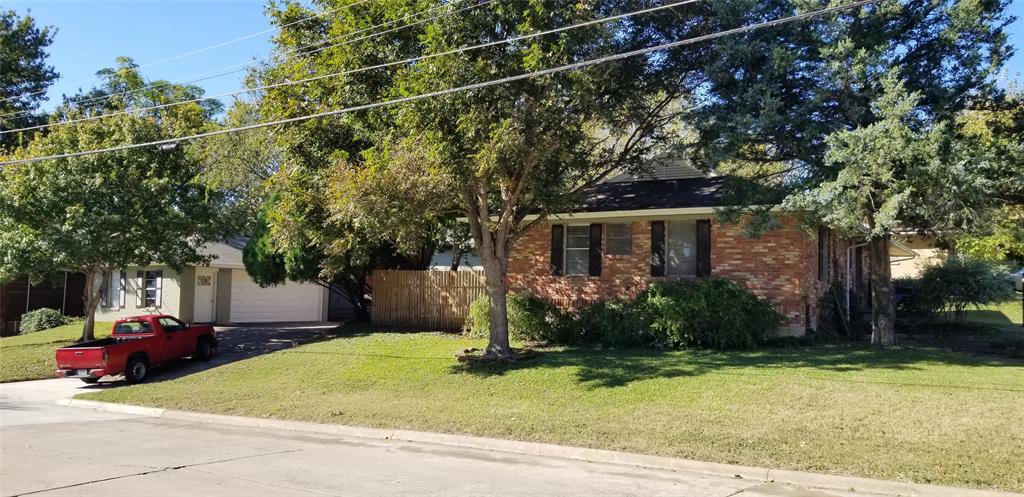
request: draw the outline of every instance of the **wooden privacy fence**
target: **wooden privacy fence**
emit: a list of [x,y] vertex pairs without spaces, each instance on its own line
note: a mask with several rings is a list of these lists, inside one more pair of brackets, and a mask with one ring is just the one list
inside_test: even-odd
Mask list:
[[377,270],[372,273],[372,323],[393,326],[414,326],[435,329],[461,329],[468,315],[470,304],[486,291],[483,271]]

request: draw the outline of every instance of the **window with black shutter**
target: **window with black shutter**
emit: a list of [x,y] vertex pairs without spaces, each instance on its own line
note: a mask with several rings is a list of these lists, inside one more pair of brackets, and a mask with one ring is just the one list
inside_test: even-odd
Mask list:
[[654,221],[651,224],[652,247],[651,276],[710,276],[710,220],[699,220],[697,221]]
[[589,225],[589,232],[590,236],[589,243],[589,255],[588,272],[589,276],[600,276],[602,267],[602,224],[597,223]]
[[573,275],[582,276],[589,275],[590,259],[590,225],[570,225],[566,226],[565,247],[565,275]]

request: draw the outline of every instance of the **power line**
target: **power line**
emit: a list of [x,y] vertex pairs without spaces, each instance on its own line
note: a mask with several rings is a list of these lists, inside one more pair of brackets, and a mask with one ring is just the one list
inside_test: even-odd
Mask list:
[[135,144],[129,144],[112,147],[47,156],[0,162],[0,166],[5,166],[50,160],[69,158],[169,144],[224,134],[243,131],[366,110],[477,89],[572,70],[659,51],[770,27],[875,3],[881,0],[860,0],[846,5],[829,7],[810,12],[764,22],[654,46],[564,65],[556,67],[488,81],[411,96],[307,115],[233,128],[211,131],[193,135]]
[[[333,38],[290,49],[277,54],[273,54],[255,59],[257,61],[266,60],[272,57],[285,55],[313,47],[319,46],[330,41],[345,38],[345,40],[327,46],[310,53],[317,53],[332,47],[341,46],[369,39],[451,15],[495,2],[497,0],[486,0],[458,9],[415,22],[352,39],[346,39],[352,36],[396,23],[416,16],[426,14],[467,0],[453,0],[445,4],[409,14],[401,18],[381,23]],[[245,71],[250,62],[244,62],[223,67],[188,77],[200,76],[195,79],[177,83],[159,82],[128,91],[75,100],[71,102],[78,104],[90,103],[138,93],[150,89],[174,84],[185,85],[216,78]],[[0,117],[6,117],[20,113],[0,114]],[[31,111],[24,111],[20,114],[31,114]]]
[[[163,59],[151,62],[138,66],[140,68],[149,67],[172,61],[205,52],[279,30],[311,19],[331,14],[343,9],[348,8],[371,1],[372,0],[359,0],[351,4],[328,10],[290,22],[278,27],[269,28],[264,30],[252,33],[180,54]],[[47,92],[48,89],[36,91],[3,98],[0,102],[36,95]],[[79,84],[92,81],[92,79],[87,80],[82,80]]]
[[126,110],[54,123],[44,124],[4,131],[0,131],[0,135],[96,120],[119,115],[138,113],[181,105],[217,99],[229,96],[304,83],[334,77],[343,76],[366,71],[411,63],[443,56],[462,53],[477,49],[520,41],[633,16],[640,15],[698,2],[703,0],[683,0],[674,3],[601,18],[530,34],[517,36],[442,52],[364,67],[306,78],[270,84],[193,99],[147,107]]

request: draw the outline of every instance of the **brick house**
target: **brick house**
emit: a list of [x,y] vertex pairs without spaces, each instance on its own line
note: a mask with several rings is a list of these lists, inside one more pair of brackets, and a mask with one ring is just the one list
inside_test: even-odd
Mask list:
[[519,238],[509,259],[508,278],[510,292],[527,291],[564,308],[578,308],[594,301],[637,294],[653,281],[705,277],[724,277],[741,283],[754,293],[770,299],[785,318],[780,334],[800,335],[816,326],[819,302],[844,305],[845,295],[829,291],[834,279],[843,286],[849,276],[855,296],[864,294],[866,260],[861,250],[821,229],[802,228],[794,217],[780,212],[780,227],[757,238],[744,237],[741,226],[721,223],[715,218],[715,208],[724,205],[724,177],[708,177],[691,168],[675,164],[660,168],[653,177],[637,178],[619,176],[586,191],[572,213],[553,214]]

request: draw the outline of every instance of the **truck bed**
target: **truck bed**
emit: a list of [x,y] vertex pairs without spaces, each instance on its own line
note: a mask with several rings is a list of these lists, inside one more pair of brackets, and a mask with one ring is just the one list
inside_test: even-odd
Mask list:
[[112,345],[118,343],[119,339],[109,337],[107,338],[84,342],[61,347],[65,349],[84,348],[102,347]]

